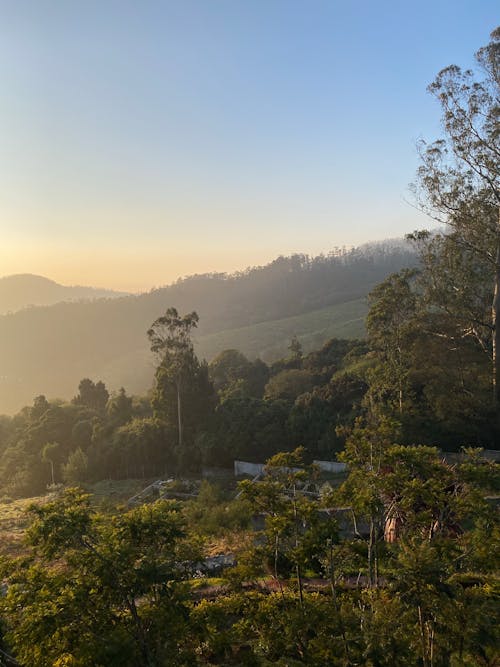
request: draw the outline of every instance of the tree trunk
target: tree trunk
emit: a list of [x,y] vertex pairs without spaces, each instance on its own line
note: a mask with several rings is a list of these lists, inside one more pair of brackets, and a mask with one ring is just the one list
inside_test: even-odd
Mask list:
[[335,610],[338,620],[344,648],[346,667],[351,665],[348,642],[342,616],[341,608],[338,603],[335,581],[335,575],[333,561],[333,544],[330,541],[329,550],[330,586]]
[[178,427],[178,440],[179,452],[181,452],[183,443],[182,420],[181,394],[180,389],[181,391],[180,380],[176,383],[177,395],[177,405]]
[[428,646],[427,641],[426,630],[421,606],[418,604],[418,616],[419,622],[420,636],[422,655],[422,661],[423,667],[429,667],[428,654]]
[[279,588],[281,596],[284,601],[284,593],[282,585],[280,579],[278,571],[278,567],[279,545],[279,535],[277,532],[275,535],[274,564],[274,576]]
[[298,548],[299,544],[298,527],[298,520],[296,500],[296,489],[294,483],[293,488],[293,503],[294,517],[295,539],[295,546],[296,554],[295,552],[296,562],[296,575],[298,584],[299,598],[300,606],[302,613],[304,609],[303,590],[303,585],[301,573],[301,569],[300,564],[298,560]]
[[403,411],[403,388],[402,375],[403,371],[402,370],[403,366],[402,359],[401,343],[399,340],[399,334],[398,336],[397,350],[398,358],[398,404],[399,414],[402,415]]
[[139,616],[134,598],[127,595],[125,597],[126,604],[130,612],[135,629],[133,633],[138,644],[142,659],[141,667],[151,667],[154,663],[151,658],[147,637],[143,625]]
[[375,526],[373,518],[371,514],[370,518],[369,537],[367,553],[368,567],[368,572],[370,588],[374,587],[375,582],[374,571],[374,557],[375,535]]
[[495,265],[494,286],[494,294],[491,315],[491,319],[493,331],[492,342],[492,372],[494,399],[498,415],[500,412],[500,208],[499,210],[499,216],[497,236],[497,244]]
[[432,667],[434,666],[434,651],[435,629],[435,625],[433,621],[429,630],[428,628],[429,640],[429,666]]

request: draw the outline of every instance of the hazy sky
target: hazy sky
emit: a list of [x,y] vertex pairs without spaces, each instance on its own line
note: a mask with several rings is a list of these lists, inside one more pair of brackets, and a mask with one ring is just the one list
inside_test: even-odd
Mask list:
[[415,143],[419,137],[434,138],[440,134],[439,107],[425,89],[440,69],[452,62],[467,67],[499,21],[498,0],[343,0],[133,0],[0,0],[0,275],[24,272],[40,273],[66,284],[87,284],[137,290],[168,283],[180,275],[206,271],[239,269],[296,251],[318,254],[335,246],[397,236],[427,223],[405,200],[417,165]]

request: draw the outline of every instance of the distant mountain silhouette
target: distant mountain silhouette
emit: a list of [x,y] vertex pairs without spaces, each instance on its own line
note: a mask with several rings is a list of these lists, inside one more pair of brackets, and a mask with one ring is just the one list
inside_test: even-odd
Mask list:
[[416,264],[418,259],[409,244],[391,242],[366,245],[349,251],[339,250],[313,258],[305,255],[280,257],[264,267],[255,267],[233,274],[215,274],[195,275],[145,294],[81,302],[60,303],[47,307],[26,308],[15,313],[0,316],[0,414],[18,410],[40,393],[52,397],[70,398],[75,394],[78,383],[83,377],[103,380],[111,391],[123,386],[130,392],[144,392],[153,385],[154,361],[149,349],[146,333],[152,322],[173,305],[183,314],[196,309],[201,319],[195,338],[198,354],[211,358],[223,349],[240,345],[242,352],[252,356],[259,354],[268,362],[285,352],[291,336],[296,333],[306,349],[319,346],[333,335],[361,335],[366,307],[363,300],[372,288],[391,273]]
[[15,312],[28,306],[48,306],[64,301],[92,300],[99,298],[110,298],[124,295],[126,293],[118,292],[112,290],[81,286],[64,286],[42,276],[31,274],[17,274],[0,278],[0,314]]

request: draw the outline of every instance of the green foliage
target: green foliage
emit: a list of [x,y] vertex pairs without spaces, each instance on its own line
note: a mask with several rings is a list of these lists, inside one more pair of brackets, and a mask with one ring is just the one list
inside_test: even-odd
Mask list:
[[225,401],[217,407],[213,427],[214,439],[211,457],[211,461],[219,465],[231,466],[235,458],[259,462],[266,459],[277,451],[286,449],[288,445],[288,435],[286,422],[288,413],[288,405],[282,401],[269,401],[253,398],[232,398]]
[[81,380],[78,388],[79,392],[77,396],[73,400],[74,404],[85,406],[99,412],[105,409],[109,397],[109,393],[101,380],[96,383],[87,378]]
[[174,435],[170,433],[165,424],[159,419],[153,417],[135,418],[115,429],[110,444],[107,449],[101,452],[105,460],[98,463],[101,477],[104,468],[113,478],[126,478],[131,477],[142,478],[157,474],[162,474],[169,469],[173,469],[175,465],[175,454]]
[[30,419],[34,422],[38,421],[45,413],[49,409],[50,405],[45,396],[44,395],[40,395],[35,397],[33,401],[33,405],[29,413]]
[[371,308],[367,317],[368,336],[372,349],[379,354],[380,364],[370,378],[370,394],[394,406],[402,416],[409,391],[408,380],[411,340],[416,310],[417,298],[411,286],[417,272],[408,270],[391,276],[375,288],[370,295]]
[[6,636],[22,663],[30,667],[47,667],[57,664],[148,667],[153,664],[177,664],[179,643],[185,631],[186,610],[183,590],[179,583],[188,573],[183,565],[187,556],[182,518],[177,505],[164,501],[107,517],[98,514],[91,509],[88,496],[75,489],[69,489],[59,500],[31,509],[35,519],[27,535],[35,554],[20,567],[15,561],[4,566],[10,582],[7,594],[0,603],[6,622]]
[[[3,560],[2,573],[9,585],[0,605],[10,649],[26,667],[60,664],[114,666],[311,664],[344,666],[356,664],[411,667],[416,664],[495,665],[498,657],[498,583],[496,571],[500,536],[494,512],[485,497],[498,483],[497,467],[481,458],[479,451],[468,451],[455,467],[442,462],[434,448],[393,445],[397,425],[385,420],[377,424],[358,424],[348,440],[346,454],[351,469],[343,488],[318,499],[306,493],[318,471],[303,464],[303,449],[276,454],[268,462],[263,482],[241,482],[242,499],[230,503],[218,488],[204,482],[198,498],[182,506],[166,501],[104,515],[92,507],[90,497],[77,489],[66,490],[60,498],[29,509],[34,520],[27,534],[32,553],[20,561]],[[197,550],[200,534],[219,535],[239,527],[248,510],[264,516],[265,526],[247,553],[238,554],[239,565],[228,577],[232,585],[204,598],[202,587],[191,587],[192,595],[181,583],[201,556]],[[343,497],[350,502],[360,531],[355,541],[339,537],[334,504]],[[384,523],[396,513],[400,521],[395,543],[382,543]],[[306,574],[315,576],[321,592],[309,591]],[[378,529],[365,531],[362,517]],[[274,584],[259,579],[268,572]],[[326,514],[320,510],[324,502],[331,508]],[[186,522],[194,536],[186,539]],[[253,579],[255,590],[247,590]]]
[[301,443],[307,448],[309,455],[317,459],[332,460],[343,447],[344,439],[342,433],[342,427],[350,426],[361,409],[361,401],[366,392],[367,386],[363,380],[346,372],[334,377],[326,384],[315,387],[311,392],[303,394],[297,398],[289,414],[288,424],[293,444]]
[[[492,399],[490,376],[490,362],[478,342],[469,334],[474,330],[479,337],[479,325],[471,324],[471,317],[478,323],[485,320],[478,310],[491,308],[491,295],[484,295],[485,280],[470,268],[456,274],[450,255],[465,254],[449,237],[432,237],[423,253],[423,265],[420,274],[406,272],[392,276],[371,293],[371,307],[367,321],[374,363],[367,373],[369,388],[365,402],[373,412],[391,415],[401,422],[403,443],[414,444],[422,440],[433,442],[449,450],[458,450],[463,444],[493,446],[498,434],[498,425]],[[483,340],[484,350],[488,349],[487,341]]]
[[314,376],[310,371],[298,369],[288,369],[280,372],[273,376],[267,384],[265,388],[265,398],[273,400],[278,399],[283,399],[294,400],[300,395],[310,391],[314,385]]
[[441,104],[444,137],[430,144],[421,143],[421,163],[417,176],[417,199],[422,209],[448,226],[450,233],[433,240],[427,232],[416,233],[412,238],[420,244],[426,272],[425,296],[431,308],[439,317],[435,332],[444,336],[451,346],[466,338],[491,358],[490,376],[497,426],[500,411],[500,272],[498,268],[500,256],[500,227],[498,213],[500,197],[500,174],[498,168],[498,102],[500,90],[500,33],[498,28],[492,33],[490,43],[476,53],[477,73],[471,69],[463,71],[455,64],[443,69],[428,88]]
[[251,397],[262,398],[264,388],[269,376],[269,370],[266,364],[259,359],[251,363],[240,351],[233,349],[229,349],[220,353],[209,365],[209,375],[222,401],[231,397]]
[[302,597],[302,588],[301,579],[306,568],[317,569],[328,544],[337,539],[337,527],[335,521],[322,519],[318,511],[318,502],[306,493],[307,483],[314,479],[317,471],[303,465],[304,449],[298,448],[292,452],[278,454],[269,459],[265,467],[266,474],[263,480],[256,484],[249,481],[240,482],[241,495],[250,505],[253,511],[264,516],[265,524],[263,535],[264,540],[258,548],[259,552],[278,583],[281,577],[287,577],[294,573]]
[[89,467],[88,458],[81,448],[78,448],[70,454],[66,463],[62,468],[62,475],[65,482],[69,484],[77,484],[86,481],[88,477],[88,469]]
[[207,481],[203,480],[196,498],[187,502],[184,509],[187,524],[197,534],[212,536],[222,535],[231,531],[240,531],[249,527],[250,523],[250,509],[247,503],[240,499],[234,500],[227,497],[222,492],[220,488],[211,484]]
[[214,391],[208,375],[208,364],[199,361],[195,354],[191,337],[191,330],[197,327],[198,315],[194,312],[181,317],[175,308],[169,308],[164,315],[158,318],[147,332],[151,345],[151,350],[157,354],[160,362],[156,372],[153,405],[156,416],[166,423],[168,430],[176,432],[177,438],[176,458],[180,470],[195,469],[199,466],[199,461],[195,460],[193,444],[198,431],[202,430],[212,411],[215,401]]
[[303,353],[302,345],[296,335],[294,335],[291,340],[288,348],[290,352],[290,356],[296,361],[300,361],[302,359]]
[[123,425],[133,417],[133,398],[127,395],[125,390],[122,386],[118,393],[110,398],[106,408],[108,416],[114,425]]

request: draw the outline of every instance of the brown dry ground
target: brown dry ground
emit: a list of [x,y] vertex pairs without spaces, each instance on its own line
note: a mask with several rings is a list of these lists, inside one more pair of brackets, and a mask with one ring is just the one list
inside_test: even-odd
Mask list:
[[[55,494],[49,493],[43,495],[22,499],[10,500],[0,499],[0,555],[20,556],[27,552],[24,543],[24,534],[30,522],[30,518],[26,509],[33,504],[42,504],[55,498]],[[144,480],[127,480],[118,482],[114,481],[110,482],[106,481],[93,485],[88,485],[87,490],[92,494],[94,502],[98,505],[104,502],[112,506],[119,504],[125,504],[127,499],[133,495],[145,485]]]
[[[44,494],[46,495],[14,500],[0,500],[0,555],[19,556],[27,552],[23,541],[23,536],[30,522],[30,518],[26,510],[31,504],[40,504],[53,500],[56,494]],[[86,490],[92,494],[92,501],[103,511],[114,511],[117,506],[126,507],[128,499],[148,484],[142,480],[124,480],[122,481],[105,481],[90,485],[86,485]],[[241,531],[208,538],[204,541],[204,556],[213,556],[223,553],[236,553],[249,546],[254,537],[252,531]]]
[[32,503],[40,504],[49,501],[53,496],[49,494],[45,495],[26,499],[21,499],[9,501],[0,501],[0,555],[19,556],[25,552],[24,538],[24,534],[30,519],[27,513],[27,509]]

